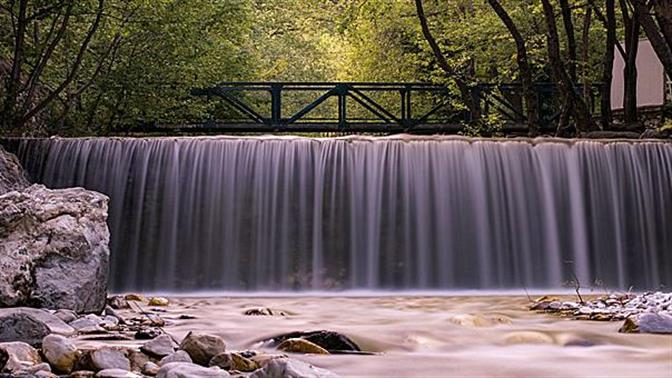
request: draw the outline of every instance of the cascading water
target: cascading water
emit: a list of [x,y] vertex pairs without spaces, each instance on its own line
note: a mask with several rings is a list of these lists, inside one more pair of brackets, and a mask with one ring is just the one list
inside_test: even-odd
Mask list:
[[529,141],[498,141],[439,137],[357,138],[328,139],[220,137],[216,138],[84,139],[32,139],[10,142],[34,180],[52,187],[82,186],[109,195],[112,260],[112,286],[119,290],[197,290],[386,289],[534,288],[557,287],[576,276],[585,286],[599,280],[607,287],[651,288],[672,283],[672,143],[657,142]]

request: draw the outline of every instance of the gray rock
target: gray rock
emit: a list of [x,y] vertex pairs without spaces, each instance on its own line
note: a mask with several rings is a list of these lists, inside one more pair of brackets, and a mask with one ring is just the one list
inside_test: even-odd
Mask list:
[[131,371],[140,371],[146,363],[151,361],[149,356],[140,351],[132,349],[126,349],[126,357],[130,360]]
[[70,336],[74,334],[75,330],[60,319],[47,311],[39,309],[24,307],[18,307],[16,308],[10,308],[0,309],[0,317],[6,316],[12,314],[25,314],[29,315],[43,323],[49,328],[49,332],[65,336]]
[[100,327],[101,319],[94,315],[92,316],[88,316],[74,320],[68,324],[80,333],[84,330],[104,330]]
[[182,350],[180,350],[168,356],[167,356],[160,360],[159,365],[161,366],[165,365],[169,363],[178,362],[186,362],[190,363],[193,362],[191,358],[188,353]]
[[25,174],[16,156],[6,151],[0,145],[0,194],[16,190],[19,191],[27,187],[29,183],[25,176]]
[[61,320],[66,323],[70,323],[77,319],[79,317],[77,313],[71,310],[67,309],[60,309],[53,313],[53,315],[57,317]]
[[210,360],[215,356],[226,351],[226,344],[219,336],[190,332],[183,340],[180,345],[180,349],[186,351],[194,362],[200,365],[207,366]]
[[6,364],[9,359],[9,355],[7,351],[3,349],[0,349],[0,371],[1,373],[4,369]]
[[159,373],[160,367],[156,364],[152,362],[147,362],[142,366],[141,373],[145,375],[151,376],[155,376]]
[[96,377],[103,378],[141,378],[141,376],[126,370],[120,369],[107,369],[99,371],[96,375]]
[[157,378],[173,378],[214,377],[226,377],[230,376],[229,373],[216,367],[206,368],[192,363],[180,362],[173,362],[163,365],[160,369],[157,375]]
[[56,309],[70,309],[81,313],[102,311],[105,305],[109,259],[109,231],[106,223],[108,198],[101,194],[79,188],[50,190],[41,185],[33,185],[21,192],[13,191],[0,195],[0,272],[0,306],[26,306]]
[[115,317],[110,315],[106,315],[102,320],[100,324],[104,329],[116,329],[119,324],[119,320]]
[[272,359],[266,363],[262,369],[256,371],[250,375],[250,378],[335,378],[339,376],[330,371],[325,369],[319,368],[301,361],[285,358],[279,358],[277,359]]
[[289,315],[285,311],[281,310],[275,310],[270,308],[264,307],[259,307],[257,308],[253,308],[249,309],[244,312],[244,315],[251,316],[285,316]]
[[56,377],[56,375],[52,374],[51,367],[48,363],[40,363],[24,368],[12,373],[18,376],[25,375],[31,376],[50,377]]
[[177,346],[176,344],[170,336],[164,334],[146,343],[140,347],[141,351],[149,355],[161,358],[169,355],[174,353]]
[[108,298],[107,297],[107,302],[109,306],[113,309],[126,309],[130,308],[130,306],[128,302],[123,295],[115,295]]
[[124,318],[114,309],[108,305],[105,308],[105,313],[106,317],[108,316],[113,317],[116,319],[118,324],[126,324],[126,322]]
[[108,347],[104,347],[91,352],[89,357],[91,365],[94,371],[112,369],[119,369],[129,371],[131,368],[129,359],[125,355],[123,351]]
[[36,378],[57,378],[59,377],[55,374],[54,373],[42,370],[37,372],[32,375]]
[[304,339],[330,352],[360,352],[361,349],[354,341],[344,334],[338,332],[326,330],[318,330],[316,331],[304,331],[288,333],[276,336],[269,340],[264,341],[262,342],[268,345],[277,348],[280,344],[289,339]]
[[69,376],[69,378],[91,378],[95,377],[96,373],[92,371],[84,370],[73,371]]
[[42,353],[55,370],[62,373],[70,373],[79,357],[79,353],[77,348],[70,340],[58,335],[49,335],[44,338],[42,344]]
[[42,361],[38,351],[27,343],[21,342],[9,342],[7,343],[0,343],[0,353],[5,361],[4,366],[4,370],[11,372],[18,371],[42,363]]
[[630,333],[641,333],[664,334],[672,334],[672,315],[657,313],[644,313],[627,318],[624,323],[619,332]]
[[238,353],[227,352],[221,353],[211,359],[208,366],[216,366],[221,368],[225,370],[234,370],[244,372],[250,372],[259,369],[260,365],[256,362],[245,357]]
[[47,325],[30,315],[22,313],[14,313],[3,316],[0,316],[0,342],[24,342],[33,346],[39,347],[44,337],[51,333]]

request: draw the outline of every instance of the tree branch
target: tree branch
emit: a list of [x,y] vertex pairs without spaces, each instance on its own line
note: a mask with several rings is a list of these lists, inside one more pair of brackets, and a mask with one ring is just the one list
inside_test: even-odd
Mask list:
[[31,110],[24,115],[21,120],[22,123],[27,122],[29,120],[41,111],[59,95],[72,81],[75,78],[80,67],[84,56],[90,42],[93,36],[99,27],[103,12],[104,6],[104,0],[98,0],[98,9],[95,20],[89,29],[84,40],[81,45],[72,68],[64,81],[42,101]]

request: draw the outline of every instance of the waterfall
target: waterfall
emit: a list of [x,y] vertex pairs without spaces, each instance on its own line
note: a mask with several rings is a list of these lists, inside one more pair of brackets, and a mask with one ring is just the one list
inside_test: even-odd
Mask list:
[[54,188],[80,186],[107,194],[111,199],[109,220],[112,256],[111,286],[118,290],[175,290],[416,289],[458,289],[557,288],[575,277],[585,286],[652,288],[672,284],[672,143],[645,141],[488,140],[444,137],[405,137],[370,137],[318,139],[291,137],[254,137],[26,139],[10,142],[34,181]]

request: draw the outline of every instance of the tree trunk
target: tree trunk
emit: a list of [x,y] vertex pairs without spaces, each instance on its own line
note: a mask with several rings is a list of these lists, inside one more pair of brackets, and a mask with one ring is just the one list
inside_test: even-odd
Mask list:
[[567,39],[568,67],[569,78],[575,83],[577,83],[576,65],[577,59],[577,51],[574,27],[572,17],[572,12],[568,0],[559,0],[559,4],[561,9],[562,19]]
[[460,92],[461,96],[471,115],[472,121],[480,119],[480,110],[479,99],[474,95],[464,79],[451,67],[431,32],[423,7],[422,0],[415,0],[416,12],[421,25],[423,35],[430,47],[440,68],[455,82]]
[[491,7],[505,25],[514,40],[516,47],[516,57],[521,79],[522,91],[522,95],[526,112],[529,131],[530,136],[535,136],[537,133],[538,121],[537,102],[535,94],[532,87],[533,83],[532,70],[529,63],[525,41],[518,28],[507,12],[499,2],[499,0],[488,0]]
[[[651,15],[648,8],[643,0],[630,0],[637,12],[638,18],[645,33],[658,57],[663,65],[667,73],[668,77],[672,77],[672,46],[670,42],[672,39],[672,35],[667,35],[668,33],[672,34],[672,30],[668,30],[668,28],[672,29],[668,21],[672,22],[668,18],[672,12],[670,8],[669,0],[661,0],[661,3],[665,1],[667,7],[663,10],[654,9],[656,12],[656,17],[659,21],[660,28]],[[660,20],[664,21],[660,25]],[[661,36],[661,32],[666,33]]]
[[637,72],[636,61],[638,50],[640,25],[638,18],[639,10],[635,7],[632,15],[629,15],[628,8],[625,0],[621,0],[621,9],[625,32],[625,45],[626,55],[624,71],[624,92],[623,103],[624,121],[627,125],[638,121],[637,111]]
[[606,32],[605,51],[603,61],[601,100],[600,106],[601,110],[601,121],[603,129],[609,129],[612,123],[611,98],[611,92],[613,76],[614,46],[618,43],[616,33],[615,0],[606,0],[605,5],[606,18],[605,23]]
[[591,90],[589,76],[590,38],[590,29],[592,21],[592,9],[588,5],[585,10],[585,14],[583,22],[582,33],[582,68],[583,94],[585,101],[589,102],[592,101]]
[[655,18],[658,23],[661,32],[669,48],[672,49],[672,0],[659,0],[653,3],[654,14]]
[[547,45],[549,61],[559,90],[563,98],[563,103],[568,110],[572,113],[578,133],[592,129],[593,124],[592,117],[588,108],[582,97],[575,92],[575,84],[571,79],[566,70],[560,54],[560,46],[556,23],[555,12],[549,0],[541,0],[547,29]]
[[5,90],[5,96],[2,111],[0,114],[0,120],[3,131],[9,133],[14,132],[17,128],[17,119],[19,118],[16,112],[16,108],[21,86],[21,81],[23,65],[24,61],[25,37],[28,21],[26,16],[28,0],[20,0],[14,40],[12,64],[10,74],[7,80]]

